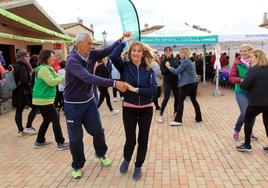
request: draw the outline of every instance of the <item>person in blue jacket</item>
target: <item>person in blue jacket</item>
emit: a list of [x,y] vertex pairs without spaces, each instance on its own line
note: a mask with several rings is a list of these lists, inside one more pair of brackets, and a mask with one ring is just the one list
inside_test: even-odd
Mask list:
[[120,167],[120,171],[122,174],[126,173],[136,144],[136,127],[139,126],[138,141],[138,147],[137,154],[133,176],[133,179],[137,181],[141,178],[142,174],[141,168],[144,162],[146,156],[148,140],[153,111],[153,99],[156,94],[157,89],[157,85],[154,72],[151,68],[152,63],[155,61],[155,56],[153,50],[148,46],[141,42],[133,42],[129,47],[126,57],[126,62],[120,56],[126,43],[122,41],[120,46],[116,47],[111,56],[110,55],[112,62],[121,74],[121,79],[127,83],[128,89],[123,95],[124,98],[123,103],[123,120],[126,139],[124,147],[124,159]]
[[64,97],[64,111],[65,111],[70,148],[73,160],[72,165],[73,170],[71,175],[75,178],[82,178],[82,173],[80,169],[84,166],[86,160],[84,155],[83,134],[82,123],[86,131],[93,136],[93,143],[96,155],[100,159],[102,166],[109,166],[111,162],[106,156],[107,148],[105,141],[105,137],[100,118],[96,102],[94,100],[93,85],[99,85],[105,87],[115,87],[123,92],[127,89],[126,85],[122,82],[98,77],[93,74],[94,64],[91,64],[93,60],[98,59],[105,55],[104,51],[89,51],[92,47],[93,41],[91,34],[87,33],[78,33],[75,40],[75,47],[68,56],[66,62],[65,84]]
[[195,120],[196,122],[200,122],[202,121],[202,117],[200,107],[196,99],[197,90],[198,86],[198,82],[196,72],[195,63],[190,60],[191,54],[191,53],[190,49],[186,48],[182,48],[179,53],[181,58],[181,64],[176,69],[170,66],[170,63],[168,62],[165,64],[169,71],[174,74],[180,76],[180,78],[178,82],[178,86],[180,89],[179,97],[178,102],[178,106],[177,113],[173,121],[169,123],[172,126],[182,125],[182,119],[184,107],[184,101],[187,96],[190,96],[191,101],[195,110]]

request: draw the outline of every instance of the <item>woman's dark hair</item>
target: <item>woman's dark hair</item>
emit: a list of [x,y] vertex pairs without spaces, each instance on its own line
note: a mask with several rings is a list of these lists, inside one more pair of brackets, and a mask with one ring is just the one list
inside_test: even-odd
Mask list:
[[62,69],[65,68],[66,61],[64,60],[63,60],[60,62],[60,66]]
[[46,64],[48,64],[48,60],[52,53],[54,54],[54,52],[50,50],[44,49],[40,51],[38,59],[39,61],[38,60],[39,65],[44,64],[48,65]]
[[38,65],[38,55],[34,54],[35,55],[32,55],[30,59],[30,63],[33,69],[37,67]]

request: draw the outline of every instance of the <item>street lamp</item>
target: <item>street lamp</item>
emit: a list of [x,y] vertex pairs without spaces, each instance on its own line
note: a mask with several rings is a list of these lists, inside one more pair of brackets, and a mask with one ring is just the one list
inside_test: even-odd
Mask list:
[[105,29],[102,33],[102,35],[104,42],[104,47],[106,47],[106,43],[107,33],[106,34]]

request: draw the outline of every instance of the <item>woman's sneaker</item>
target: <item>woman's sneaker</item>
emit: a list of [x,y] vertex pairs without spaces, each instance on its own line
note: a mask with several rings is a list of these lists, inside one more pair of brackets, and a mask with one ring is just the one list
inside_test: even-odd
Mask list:
[[268,147],[263,147],[263,151],[267,153],[268,153]]
[[34,145],[35,148],[39,148],[47,146],[51,144],[53,143],[50,141],[46,141],[42,143],[40,143],[36,141],[35,140]]
[[133,175],[133,179],[136,181],[137,181],[141,178],[142,174],[141,167],[135,167]]
[[112,115],[115,115],[119,113],[119,110],[114,110],[110,111]]
[[233,136],[234,139],[237,140],[238,140],[239,136],[239,132],[238,131],[234,131]]
[[37,134],[35,129],[32,127],[28,128],[24,128],[23,132],[26,133],[34,135]]
[[67,142],[65,142],[61,144],[58,144],[57,148],[59,151],[67,149],[69,149],[69,143]]
[[22,137],[26,135],[27,134],[23,131],[19,131],[18,133],[18,137]]
[[82,173],[81,170],[77,169],[79,170],[73,169],[71,174],[73,178],[78,179],[82,177]]
[[158,121],[158,123],[164,123],[164,121],[163,116],[159,116]]
[[252,134],[251,133],[251,138],[250,136],[251,140],[256,141],[258,140],[258,137],[257,137]]
[[237,151],[242,152],[251,152],[252,151],[252,147],[247,145],[245,143],[240,146],[237,146],[236,149]]
[[128,161],[124,160],[120,166],[120,173],[123,174],[124,174],[128,171],[129,163]]
[[182,122],[179,122],[173,121],[168,124],[171,126],[177,126],[182,125]]

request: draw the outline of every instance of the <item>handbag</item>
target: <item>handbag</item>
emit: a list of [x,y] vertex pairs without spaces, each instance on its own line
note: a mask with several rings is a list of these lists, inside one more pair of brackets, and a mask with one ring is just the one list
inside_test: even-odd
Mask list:
[[12,66],[10,66],[11,68],[11,70],[7,72],[4,73],[3,79],[0,80],[0,98],[7,98],[11,97],[12,93],[13,90],[17,87],[14,76],[14,70]]

